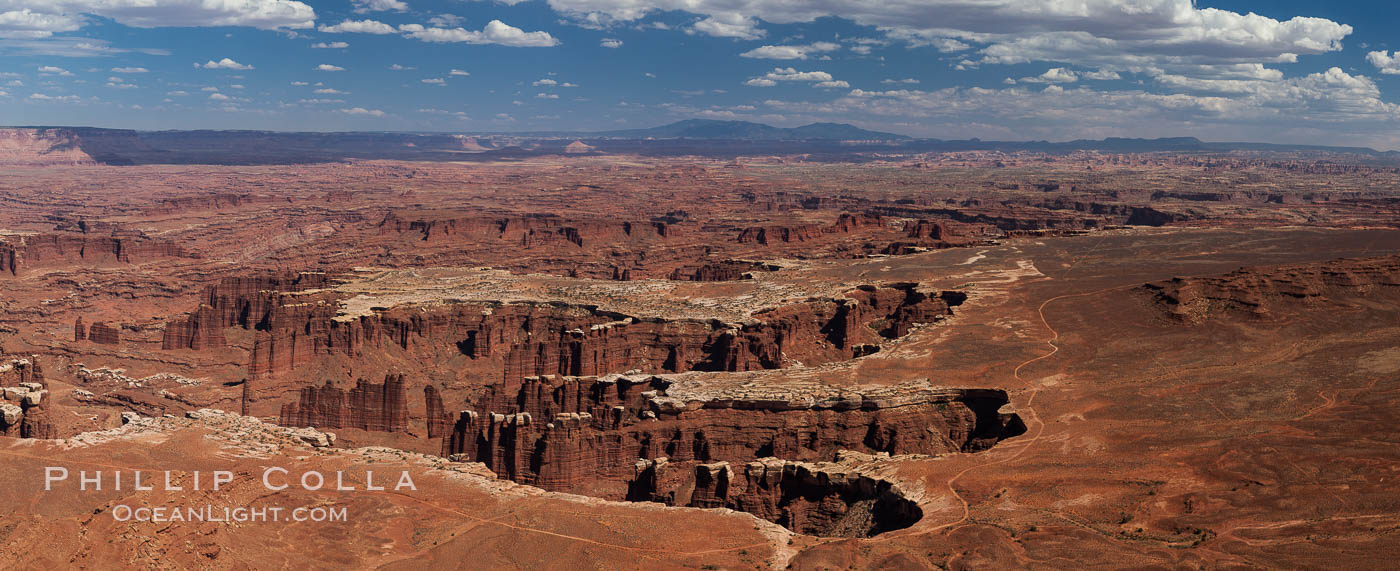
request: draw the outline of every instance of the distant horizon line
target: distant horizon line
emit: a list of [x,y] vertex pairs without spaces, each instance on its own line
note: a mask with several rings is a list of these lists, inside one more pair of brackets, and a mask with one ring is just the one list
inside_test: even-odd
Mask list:
[[[717,123],[741,123],[788,130],[806,126],[822,124],[848,126],[870,131],[855,124],[830,121],[820,121],[792,127],[778,127],[765,123],[743,120],[724,120],[697,118],[688,118],[649,127],[587,131],[549,130],[514,131],[402,130],[307,130],[184,128],[147,129],[124,127],[108,127],[88,125],[0,125],[0,129],[85,129],[142,133],[185,132],[261,133],[284,134],[307,134],[326,135],[367,133],[405,135],[472,136],[500,136],[554,138],[598,136],[614,132],[656,129],[688,121],[703,121]],[[1292,147],[1296,149],[1365,151],[1374,154],[1400,154],[1400,149],[1382,149],[1361,145],[1335,145],[1237,140],[1206,140],[1193,135],[1146,137],[1108,136],[1097,139],[1080,138],[1059,140],[1039,139],[984,139],[977,137],[954,139],[915,136],[885,131],[886,134],[898,135],[900,139],[884,139],[892,144],[926,142],[958,143],[1067,145],[1078,142],[1136,141],[1140,142],[1191,141],[1205,145],[1226,146]],[[707,140],[699,137],[657,136],[653,137],[609,137],[621,140]],[[802,140],[725,138],[712,137],[708,140],[741,140],[781,142],[798,142]],[[832,140],[866,140],[862,139],[827,139]]]

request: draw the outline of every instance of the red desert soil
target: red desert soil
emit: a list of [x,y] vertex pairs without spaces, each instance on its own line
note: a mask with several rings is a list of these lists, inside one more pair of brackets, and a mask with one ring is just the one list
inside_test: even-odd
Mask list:
[[[459,567],[592,568],[1373,567],[1396,556],[1400,505],[1388,482],[1400,466],[1394,402],[1400,397],[1400,247],[1391,170],[1321,162],[1157,155],[1022,157],[954,152],[872,164],[810,164],[775,158],[723,161],[586,155],[471,164],[376,161],[294,166],[91,166],[76,156],[0,171],[0,485],[11,491],[0,513],[0,560],[8,566],[286,567]],[[121,507],[204,507],[345,508],[346,522],[121,522]],[[171,475],[186,490],[78,490],[81,470]],[[268,467],[343,476],[356,491],[266,490],[259,478]],[[366,472],[389,484],[406,471],[416,489],[366,490]],[[234,474],[218,492],[191,485],[219,470]],[[48,466],[68,468],[71,479],[44,490]],[[45,133],[15,132],[11,144],[28,149]]]

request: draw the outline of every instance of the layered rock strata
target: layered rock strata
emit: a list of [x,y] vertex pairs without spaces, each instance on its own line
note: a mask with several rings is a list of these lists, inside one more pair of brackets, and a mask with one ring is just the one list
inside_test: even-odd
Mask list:
[[324,274],[303,274],[294,279],[228,280],[206,291],[202,306],[184,318],[167,324],[163,340],[165,349],[192,349],[223,346],[223,329],[236,326],[256,331],[249,366],[250,378],[263,378],[287,373],[322,356],[398,355],[436,362],[451,361],[461,375],[488,380],[510,380],[532,375],[600,375],[637,369],[645,372],[738,371],[780,368],[796,361],[809,365],[858,357],[878,350],[880,342],[907,334],[913,327],[942,319],[967,298],[961,292],[924,292],[911,283],[861,287],[835,299],[813,299],[754,313],[748,323],[728,323],[717,320],[640,318],[587,306],[538,302],[488,303],[449,302],[378,309],[357,317],[341,317],[337,294],[311,291],[328,284]]
[[50,419],[49,406],[49,393],[37,356],[24,359],[10,359],[0,363],[0,435],[23,438],[57,438],[57,432]]
[[706,392],[702,383],[674,383],[671,379],[647,375],[613,375],[605,377],[533,377],[487,387],[468,403],[442,442],[443,455],[458,461],[481,462],[500,477],[543,488],[617,500],[654,501],[690,507],[724,507],[746,511],[802,533],[838,536],[865,536],[910,525],[921,516],[918,507],[898,493],[890,482],[811,466],[800,461],[833,460],[845,450],[876,454],[937,454],[980,451],[1025,432],[1025,424],[1009,405],[1006,393],[996,390],[938,388],[921,382],[856,391],[791,389],[787,390]]
[[458,416],[442,447],[444,456],[484,463],[502,477],[552,490],[563,490],[616,499],[628,497],[636,461],[664,457],[673,462],[747,462],[769,456],[793,460],[829,460],[840,450],[898,454],[934,454],[981,451],[1025,430],[1024,423],[1009,407],[1006,393],[996,390],[948,389],[919,384],[871,390],[871,395],[850,392],[813,398],[802,394],[698,394],[684,387],[674,390],[669,379],[646,375],[601,377],[529,377],[517,383],[503,383],[483,389]]
[[1145,284],[1138,289],[1145,294],[1172,319],[1188,323],[1199,323],[1221,316],[1236,315],[1262,319],[1270,317],[1272,307],[1286,303],[1316,305],[1327,302],[1331,298],[1360,297],[1400,293],[1400,254],[1380,257],[1334,260],[1320,263],[1254,267],[1246,267],[1227,274],[1201,277],[1179,277],[1163,281]]

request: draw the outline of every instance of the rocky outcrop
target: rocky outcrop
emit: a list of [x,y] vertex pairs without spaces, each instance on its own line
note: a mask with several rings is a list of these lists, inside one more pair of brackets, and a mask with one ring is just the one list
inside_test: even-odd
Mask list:
[[50,419],[49,391],[37,356],[0,361],[0,435],[23,438],[57,438],[57,432]]
[[206,304],[202,304],[183,321],[172,321],[165,327],[162,338],[162,350],[182,349],[199,350],[226,346],[224,315],[218,310]]
[[435,386],[429,384],[424,387],[424,395],[427,438],[441,438],[446,436],[452,428],[453,421],[445,411],[441,394]]
[[552,215],[533,215],[506,217],[470,216],[459,213],[397,212],[388,213],[379,225],[380,234],[400,235],[424,242],[438,242],[447,241],[496,246],[510,245],[523,249],[571,244],[576,247],[601,243],[619,243],[643,239],[663,239],[671,236],[666,223],[578,219],[569,219]]
[[1321,263],[1255,267],[1246,267],[1231,273],[1217,276],[1177,278],[1143,285],[1139,290],[1172,319],[1188,323],[1200,323],[1217,317],[1238,316],[1260,319],[1270,318],[1276,308],[1289,305],[1316,306],[1346,298],[1395,295],[1400,292],[1400,254],[1380,257],[1353,259],[1339,259]]
[[109,326],[102,322],[94,322],[90,327],[88,334],[88,339],[95,343],[110,345],[120,345],[120,326],[114,327]]
[[776,271],[780,268],[776,265],[750,261],[725,260],[697,265],[689,265],[678,268],[668,275],[668,279],[682,281],[699,281],[706,282],[751,279],[754,272],[765,272]]
[[727,508],[747,512],[802,534],[827,537],[870,537],[884,532],[908,527],[922,518],[922,511],[914,501],[906,498],[893,482],[859,473],[836,463],[813,464],[772,458],[764,458],[737,465],[737,471],[727,462],[701,463],[675,463],[663,458],[637,461],[629,499],[700,508]]
[[498,383],[482,391],[459,416],[443,444],[443,455],[459,460],[483,462],[501,477],[547,489],[569,491],[613,499],[638,498],[638,489],[659,489],[655,485],[637,482],[636,461],[664,457],[673,463],[747,462],[769,457],[797,460],[831,460],[839,450],[900,454],[933,454],[980,451],[1026,431],[1023,422],[1007,405],[1009,397],[1003,391],[944,389],[921,384],[873,389],[867,394],[851,391],[814,399],[809,392],[795,395],[698,394],[689,389],[673,390],[671,380],[645,375],[603,377],[530,377],[516,383]]
[[884,221],[877,215],[842,213],[834,223],[829,226],[813,224],[770,226],[757,226],[746,228],[738,234],[737,241],[742,244],[752,243],[762,245],[782,243],[807,242],[818,239],[827,234],[848,234],[863,228],[880,227]]
[[19,275],[31,269],[61,267],[73,265],[97,265],[141,263],[161,258],[192,257],[172,241],[148,237],[142,232],[113,229],[108,233],[90,233],[85,231],[48,233],[25,236],[0,238],[0,274]]
[[21,386],[32,383],[42,387],[48,387],[38,356],[33,355],[27,358],[13,358],[0,360],[0,386]]
[[81,316],[80,316],[75,319],[74,326],[74,341],[79,342],[87,340],[88,333],[86,324]]
[[465,373],[479,374],[481,378],[510,380],[532,375],[598,375],[635,369],[647,372],[734,371],[780,368],[796,360],[809,365],[862,356],[878,350],[879,342],[907,334],[912,327],[946,317],[966,296],[957,292],[920,292],[914,284],[862,287],[839,299],[815,299],[756,313],[751,323],[733,324],[712,320],[671,320],[638,318],[591,307],[549,303],[445,303],[426,308],[412,306],[387,309],[352,319],[339,319],[332,299],[264,292],[223,304],[246,308],[222,321],[257,330],[249,370],[254,379],[289,372],[323,354],[357,357],[374,348],[389,349],[441,359],[465,355],[470,361],[456,365]]
[[6,128],[0,130],[0,166],[64,166],[95,165],[99,162],[82,149],[80,137],[76,131],[67,129]]
[[280,414],[280,424],[291,426],[305,426],[321,428],[356,428],[361,430],[385,432],[401,432],[406,430],[408,425],[408,413],[404,375],[388,375],[382,383],[373,383],[360,379],[354,388],[347,391],[336,387],[330,380],[324,386],[303,388],[299,401],[283,405]]

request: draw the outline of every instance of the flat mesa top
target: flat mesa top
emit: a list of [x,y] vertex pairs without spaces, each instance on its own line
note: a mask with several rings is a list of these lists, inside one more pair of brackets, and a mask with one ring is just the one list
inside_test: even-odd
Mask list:
[[781,277],[758,274],[752,279],[723,282],[688,282],[654,279],[631,281],[598,280],[534,274],[513,274],[507,271],[481,268],[419,268],[403,269],[357,268],[346,281],[328,290],[353,296],[341,301],[336,320],[348,321],[371,315],[378,309],[415,305],[462,303],[558,303],[587,306],[641,318],[717,320],[733,323],[751,321],[754,312],[815,297],[837,297],[854,286],[807,276],[807,281],[785,269]]

